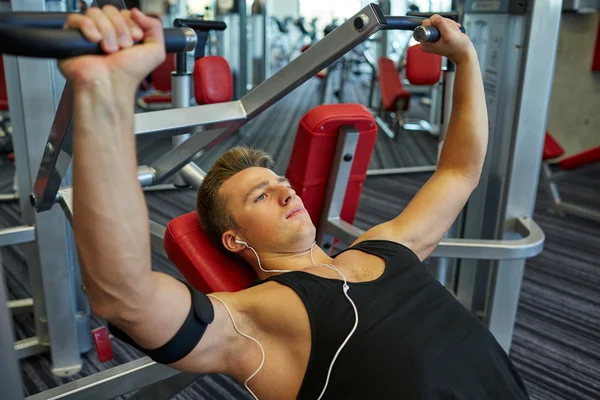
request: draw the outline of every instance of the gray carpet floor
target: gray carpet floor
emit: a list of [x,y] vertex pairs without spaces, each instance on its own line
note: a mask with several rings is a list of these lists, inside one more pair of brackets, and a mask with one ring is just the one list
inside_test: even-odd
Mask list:
[[[545,191],[539,190],[535,218],[547,235],[544,253],[527,261],[512,348],[510,355],[524,378],[532,398],[538,400],[571,399],[600,399],[600,279],[600,225],[579,218],[555,216],[547,212],[548,200]],[[261,148],[273,155],[276,161],[276,173],[285,173],[297,124],[305,113],[318,104],[318,81],[312,79],[255,119],[238,134],[232,136],[203,155],[197,162],[203,169],[207,170],[223,151],[235,145],[250,145]],[[355,224],[364,229],[394,217],[398,214],[430,175],[421,173],[394,177],[371,176],[365,182]],[[115,339],[112,344],[116,359],[106,364],[99,363],[94,351],[84,355],[84,368],[78,375],[65,379],[57,378],[50,373],[50,364],[48,355],[30,357],[20,363],[26,395],[30,395],[139,357],[139,353]],[[423,133],[406,131],[395,142],[380,133],[370,168],[430,165],[435,161],[436,138]],[[598,209],[600,205],[600,163],[570,173],[558,182],[566,200]],[[170,218],[195,209],[195,193],[191,190],[151,192],[146,193],[151,219],[164,225]],[[205,375],[178,395],[174,399],[250,399],[249,395],[229,378],[221,375]],[[9,296],[13,299],[30,297],[25,259],[21,245],[2,249],[2,258]],[[139,164],[151,162],[169,148],[169,140],[139,140],[138,145]],[[19,225],[18,203],[0,205],[0,227]],[[24,315],[14,318],[16,336],[20,339],[34,334],[32,316]],[[356,81],[346,89],[346,101],[365,103],[365,87]],[[12,166],[4,161],[0,166],[0,191],[9,192],[12,184]],[[158,255],[153,255],[154,269],[180,276],[169,261]],[[410,108],[414,117],[426,117],[426,112],[416,98]],[[330,86],[327,101],[334,101],[332,95],[335,85]],[[103,323],[94,318],[93,325]]]

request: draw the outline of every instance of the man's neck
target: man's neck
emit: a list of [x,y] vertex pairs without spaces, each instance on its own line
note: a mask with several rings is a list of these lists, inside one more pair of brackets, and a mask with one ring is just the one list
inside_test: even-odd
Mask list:
[[[293,253],[275,253],[259,254],[262,269],[269,271],[300,271],[317,264],[331,264],[334,260],[324,252],[320,247],[315,244],[312,249],[312,259],[310,248],[304,251]],[[259,279],[263,280],[272,276],[282,273],[283,272],[263,272],[255,261],[254,265]]]

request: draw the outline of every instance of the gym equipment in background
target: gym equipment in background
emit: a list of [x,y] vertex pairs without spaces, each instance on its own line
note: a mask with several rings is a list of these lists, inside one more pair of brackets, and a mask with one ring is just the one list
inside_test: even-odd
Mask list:
[[[161,184],[177,173],[190,185],[196,188],[202,181],[204,173],[188,164],[204,149],[232,134],[249,121],[361,42],[381,29],[418,29],[423,19],[403,17],[385,17],[377,5],[371,4],[314,45],[271,78],[237,101],[201,106],[144,113],[135,115],[135,135],[179,135],[195,131],[193,135],[150,165],[138,167],[138,179],[143,187]],[[297,140],[307,140],[306,146],[323,152],[318,172],[319,176],[328,174],[323,212],[319,226],[319,245],[330,249],[333,236],[345,244],[361,232],[342,219],[342,207],[353,166],[359,159],[356,147],[363,129],[357,125],[368,124],[366,130],[376,129],[369,112],[361,114],[357,112],[351,116],[335,116],[319,113],[308,119]],[[134,396],[135,400],[159,393],[171,395],[195,379],[194,374],[182,374],[145,357],[33,396],[29,400],[79,396],[90,398],[99,394],[109,399],[142,387]],[[32,201],[35,211],[30,207],[27,211],[41,221],[57,212],[55,205],[58,200],[67,218],[72,218],[72,188],[60,186],[66,174],[71,156],[71,107],[72,93],[67,86],[62,98],[43,155],[37,179],[28,181],[33,186]],[[522,209],[515,215],[510,207],[510,224],[503,222],[508,237],[492,240],[444,239],[436,251],[435,256],[517,262],[540,251],[543,245],[543,233],[530,218],[532,210]],[[10,27],[9,22],[0,22],[0,50],[16,55],[27,55],[43,57],[64,57],[77,51],[98,52],[98,47],[83,41],[77,32],[42,30]],[[538,72],[530,84],[526,78],[518,81],[534,93],[529,96],[524,93],[516,104],[519,109],[536,107],[540,116],[547,114],[547,101],[540,101],[539,91],[549,89],[550,77],[539,74],[538,62],[548,66],[556,40],[552,30],[557,30],[559,13],[556,6],[537,1],[530,10],[532,25],[545,28],[550,34],[530,36],[528,50],[544,49],[548,56],[528,57],[522,66],[527,79],[532,69]],[[483,289],[492,286],[491,299],[482,318],[503,345],[509,344],[514,321],[520,276],[506,275],[508,271],[500,269]],[[154,251],[164,252],[165,228],[151,222],[151,243]],[[526,126],[516,128],[513,134],[499,136],[507,142],[517,142],[525,136],[532,141],[531,129]],[[9,88],[9,96],[19,100],[26,95],[27,86],[21,79]],[[297,145],[294,149],[294,165],[306,168],[308,152],[302,150],[304,146]],[[521,186],[530,182],[520,173],[516,177],[509,168],[504,174],[507,184]],[[43,131],[43,123],[33,132],[25,124],[25,110],[19,110],[19,127],[24,135]],[[189,31],[168,33],[167,48],[173,50],[173,41],[190,38]],[[534,146],[524,146],[529,153],[525,155],[516,148],[514,152],[519,161],[526,163]],[[10,336],[10,325],[0,313],[2,337]],[[533,203],[535,191],[521,190],[519,196]],[[21,382],[11,381],[5,391],[17,392]],[[21,76],[23,66],[12,64],[12,76]],[[16,368],[13,363],[2,365],[9,370],[0,376],[9,376]],[[465,295],[461,288],[449,287],[459,299]],[[26,16],[12,14],[12,18],[29,25]],[[329,171],[323,160],[331,159],[332,147],[335,155]],[[500,292],[505,296],[502,304],[493,301]],[[5,341],[0,341],[3,346],[0,352],[12,351]],[[309,186],[311,176],[297,177]],[[201,253],[209,255],[217,251],[214,247]],[[474,203],[468,207],[476,209],[484,204]],[[327,146],[319,139],[323,131]],[[357,118],[356,126],[347,118]],[[9,236],[1,235],[3,245]],[[542,123],[530,118],[528,123]],[[44,45],[39,53],[36,45]],[[206,272],[214,266],[206,264]],[[63,275],[53,279],[68,279]],[[510,201],[510,195],[501,198]],[[547,79],[546,86],[540,80]]]
[[552,201],[551,211],[560,215],[565,214],[570,214],[595,221],[600,222],[600,208],[595,210],[571,203],[563,201],[561,198],[558,187],[555,182],[556,178],[566,173],[571,170],[583,167],[588,164],[600,162],[600,145],[581,152],[561,159],[556,164],[560,172],[552,172],[552,167],[549,162],[555,161],[559,158],[564,155],[565,151],[558,141],[548,132],[546,132],[543,151],[541,172],[542,182]]

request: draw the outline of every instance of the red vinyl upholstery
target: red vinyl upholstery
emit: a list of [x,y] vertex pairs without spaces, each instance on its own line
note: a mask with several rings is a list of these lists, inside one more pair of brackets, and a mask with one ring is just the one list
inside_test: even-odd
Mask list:
[[159,91],[167,92],[171,92],[171,74],[175,69],[175,53],[171,53],[166,55],[165,61],[158,66],[152,73],[152,83],[155,89]]
[[167,226],[164,241],[164,248],[168,257],[177,267],[191,285],[204,293],[220,292],[224,291],[229,292],[239,291],[245,288],[256,279],[255,273],[249,266],[241,265],[224,255],[212,242],[203,230],[196,212],[191,212],[171,220]]
[[438,55],[423,52],[420,48],[419,44],[411,46],[407,51],[405,70],[405,74],[407,79],[411,84],[416,85],[430,86],[435,84],[440,81],[442,70],[442,57]]
[[333,161],[340,127],[347,125],[353,125],[360,133],[356,153],[352,165],[351,173],[341,213],[342,219],[349,223],[353,222],[357,209],[361,191],[377,136],[378,128],[371,113],[364,106],[357,104],[332,104],[318,106],[307,113],[302,119],[299,125],[286,175],[301,198],[314,224],[318,229],[324,202],[330,173]]
[[581,167],[587,164],[596,162],[600,161],[600,146],[597,146],[574,155],[566,157],[559,162],[560,168],[565,170],[574,169]]
[[172,101],[172,96],[169,94],[150,94],[152,95],[144,96],[143,98],[144,102],[148,104],[158,104],[171,103]]
[[233,82],[232,73],[228,62],[223,57],[217,56],[207,56],[197,59],[194,66],[194,76],[195,94],[196,102],[200,105],[227,102],[231,101],[233,97]]
[[384,108],[386,111],[395,112],[397,109],[398,100],[404,99],[403,110],[408,110],[409,102],[411,96],[410,92],[406,91],[403,87],[402,83],[394,62],[390,59],[382,56],[378,61],[379,72],[378,76],[381,95]]
[[560,144],[556,140],[549,132],[546,132],[544,143],[543,154],[543,161],[554,159],[559,157],[564,154],[564,150]]
[[0,111],[4,110],[4,111],[8,110],[8,101],[6,85],[4,68],[3,65],[3,58],[0,54]]
[[[350,179],[341,213],[342,219],[350,223],[354,220],[363,183],[374,146],[378,130],[372,115],[364,106],[356,104],[335,104],[319,106],[308,112],[302,119],[296,136],[287,176],[302,199],[317,228],[321,215],[340,126],[354,125],[360,133],[355,157],[353,162]],[[220,291],[238,291],[245,288],[256,279],[255,273],[250,267],[242,265],[226,256],[217,249],[202,229],[195,211],[175,218],[169,222],[165,233],[164,248],[169,258],[178,268],[191,285],[205,293]]]

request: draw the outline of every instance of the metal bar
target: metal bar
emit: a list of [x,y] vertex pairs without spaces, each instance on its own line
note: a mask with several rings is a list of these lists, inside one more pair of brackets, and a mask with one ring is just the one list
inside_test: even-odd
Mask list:
[[172,184],[162,184],[160,185],[156,185],[143,187],[143,191],[146,192],[160,191],[169,190],[178,190],[182,188],[177,187]]
[[16,356],[13,350],[14,342],[12,318],[8,310],[4,305],[7,300],[6,289],[4,282],[4,274],[0,270],[0,353],[2,356],[2,360],[0,363],[0,386],[3,398],[14,400],[19,400],[23,399],[22,382]]
[[189,373],[180,373],[164,380],[155,383],[151,385],[147,386],[140,390],[127,400],[163,400],[170,399],[195,381],[202,375]]
[[40,344],[38,337],[32,337],[21,340],[14,342],[14,351],[18,360],[30,357],[34,355],[44,353],[49,350],[48,346]]
[[[521,58],[522,72],[519,76],[518,97],[514,123],[509,127],[516,133],[512,143],[512,155],[509,166],[510,177],[507,188],[505,221],[510,221],[516,216],[532,216],[534,212],[542,154],[555,66],[562,9],[559,1],[534,0],[529,2],[524,45]],[[522,277],[525,266],[525,261],[502,261],[493,266],[490,286],[486,300],[486,321],[491,331],[504,349],[508,352],[511,344],[519,300]],[[501,222],[497,230],[501,232],[507,228]],[[510,80],[515,80],[515,76],[511,76]]]
[[166,134],[170,136],[181,134],[192,133],[198,130],[192,128],[205,125],[228,123],[247,119],[247,115],[240,101],[232,101],[234,102],[221,103],[198,106],[179,109],[172,109],[135,114],[134,120],[135,132],[136,135],[158,134]]
[[[458,239],[446,238],[442,240],[431,254],[430,257],[440,257],[483,260],[501,260],[524,259],[536,256],[542,252],[545,236],[540,227],[531,219],[524,217],[517,219],[515,224],[516,232],[522,237],[518,239],[496,240]],[[320,234],[328,234],[345,243],[350,244],[364,233],[364,231],[333,216],[323,223]]]
[[51,128],[34,185],[32,194],[35,207],[38,212],[49,210],[54,204],[56,199],[57,193],[66,174],[72,157],[72,137],[73,91],[71,85],[67,83],[63,91]]
[[68,221],[72,224],[73,211],[73,190],[70,186],[69,188],[61,189],[59,193],[59,199],[58,201]]
[[178,371],[161,364],[157,364],[148,357],[140,359],[99,372],[87,377],[79,379],[28,397],[25,400],[104,400],[114,398],[171,377],[179,373]]
[[407,167],[395,168],[379,169],[367,170],[367,176],[380,176],[384,175],[407,174],[412,173],[435,172],[437,169],[437,165],[430,165],[426,166],[421,166]]
[[163,256],[168,257],[164,249],[164,238],[166,227],[151,220],[149,221],[150,227],[151,243],[151,247],[152,251]]
[[193,187],[194,189],[198,189],[202,183],[207,173],[205,172],[193,162],[192,162],[183,167],[180,173],[186,183]]
[[327,250],[333,245],[333,238],[337,236],[334,231],[345,236],[345,231],[335,230],[335,226],[329,222],[339,220],[354,157],[358,141],[359,133],[354,126],[349,125],[340,128],[336,144],[336,149],[328,182],[327,191],[324,203],[325,206],[322,213],[317,242]]
[[31,226],[20,226],[18,227],[14,227],[2,229],[0,231],[0,247],[32,242],[35,241],[35,227]]
[[[181,73],[177,72],[172,74],[172,99],[173,107],[178,109],[181,108],[186,108],[190,107],[190,101],[191,95],[190,91],[191,87],[191,73],[186,71]],[[172,144],[174,148],[186,141],[190,137],[190,133],[188,133],[172,137]],[[180,187],[186,186],[185,181],[179,175],[174,178],[174,185]],[[177,65],[178,70],[182,69],[183,66]]]
[[[58,95],[64,86],[64,79],[60,75],[55,61],[4,56],[4,61],[11,119],[13,126],[13,140],[17,177],[19,188],[22,224],[35,226],[37,242],[25,244],[29,277],[34,309],[35,332],[41,343],[49,343],[53,374],[64,376],[77,372],[81,368],[80,343],[85,340],[91,343],[89,337],[80,337],[78,333],[76,296],[79,291],[74,271],[78,267],[72,261],[77,259],[72,253],[75,247],[68,233],[67,222],[63,213],[57,206],[46,212],[36,214],[28,195],[34,185],[48,137],[49,127],[53,125],[54,113],[59,102]],[[44,2],[40,0],[31,1],[26,4],[15,0],[11,3],[14,9],[26,7],[31,10],[44,8]],[[61,157],[57,162],[58,168],[62,168]]]
[[[370,4],[311,47],[275,74],[271,78],[260,85],[241,99],[249,119],[253,118],[329,65],[360,43],[385,26],[385,18],[376,4]],[[355,19],[359,19],[365,22],[364,27],[358,30],[354,24]]]
[[163,183],[176,173],[184,166],[194,159],[200,156],[205,149],[209,148],[220,141],[224,139],[224,135],[225,129],[216,129],[209,131],[204,131],[193,135],[183,143],[169,151],[151,165],[151,167],[156,173],[154,183],[159,184]]
[[379,116],[375,116],[375,120],[378,126],[390,139],[394,139],[396,135],[394,131],[390,129],[386,122],[382,120]]
[[248,22],[246,2],[244,1],[238,1],[239,25],[239,67],[237,85],[238,83],[238,88],[237,92],[239,97],[241,97],[247,93],[248,77]]
[[567,202],[559,202],[556,207],[560,211],[569,214],[577,216],[595,221],[600,222],[600,212],[595,210]]
[[12,313],[13,316],[19,314],[29,313],[33,313],[33,298],[27,298],[25,299],[14,300],[8,302],[8,307]]

